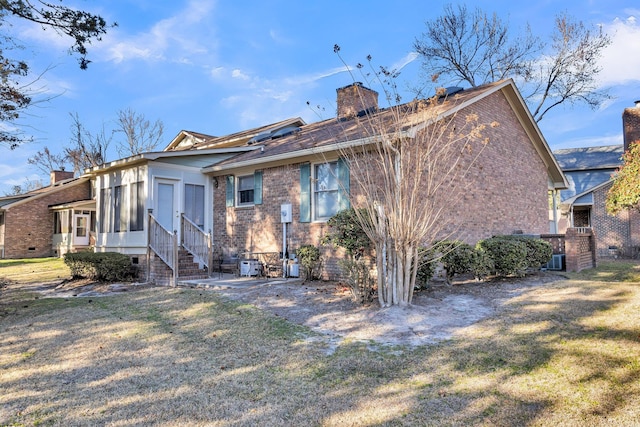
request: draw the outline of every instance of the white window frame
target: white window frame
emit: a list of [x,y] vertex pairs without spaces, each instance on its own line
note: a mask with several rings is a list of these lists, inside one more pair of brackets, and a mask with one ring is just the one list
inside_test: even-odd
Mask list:
[[[238,176],[236,178],[236,183],[235,198],[237,207],[246,207],[255,205],[255,174],[251,174]],[[252,196],[250,202],[241,202],[241,192],[245,191],[251,191]],[[241,183],[245,180],[251,179],[253,184],[251,188],[241,188]]]
[[[338,160],[312,164],[311,172],[312,176],[311,197],[312,221],[317,222],[325,222],[328,220],[340,210],[338,199],[339,198],[340,186],[337,175]],[[335,211],[326,215],[320,215],[318,211],[320,207],[318,201],[318,196],[322,193],[331,193],[335,194],[334,198],[335,202]],[[330,166],[329,176],[329,184],[335,184],[335,188],[330,187],[326,188],[319,188],[323,186],[323,182],[319,180],[318,171],[321,167],[325,167]]]

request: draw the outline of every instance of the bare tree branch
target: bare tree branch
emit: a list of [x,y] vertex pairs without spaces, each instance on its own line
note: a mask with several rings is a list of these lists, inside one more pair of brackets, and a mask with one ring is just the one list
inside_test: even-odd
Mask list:
[[554,31],[549,38],[550,42],[541,42],[539,37],[533,36],[528,25],[522,35],[512,37],[509,26],[494,14],[490,16],[478,8],[470,13],[463,4],[454,9],[451,5],[445,7],[443,15],[426,23],[426,31],[414,43],[414,47],[422,58],[423,71],[432,79],[448,79],[457,83],[466,82],[473,87],[506,78],[512,78],[517,82],[534,118],[538,123],[551,110],[561,104],[585,103],[593,109],[609,97],[606,91],[599,90],[596,83],[596,76],[601,71],[598,61],[603,51],[611,42],[610,38],[599,30],[595,31],[586,27],[582,22],[575,22],[565,13],[557,17]]

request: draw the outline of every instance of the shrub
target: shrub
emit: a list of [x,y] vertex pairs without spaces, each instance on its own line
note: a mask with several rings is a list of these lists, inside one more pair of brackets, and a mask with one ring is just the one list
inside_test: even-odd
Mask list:
[[522,235],[504,235],[495,237],[501,239],[521,241],[527,245],[527,256],[528,268],[533,268],[537,269],[546,264],[551,260],[553,253],[553,248],[550,243],[541,239]]
[[332,244],[336,246],[344,248],[349,255],[359,257],[363,252],[371,247],[371,241],[366,234],[363,229],[354,208],[350,208],[341,211],[336,214],[327,221],[329,231],[322,239],[322,244]]
[[440,260],[446,272],[446,279],[449,284],[456,274],[462,274],[474,272],[474,265],[476,261],[476,250],[470,245],[458,240],[453,241],[449,240],[437,242],[436,247],[441,256]]
[[479,245],[476,245],[475,250],[475,260],[472,271],[476,280],[483,280],[492,273],[495,269],[494,261],[484,248]]
[[418,252],[418,260],[419,264],[416,276],[416,289],[426,289],[428,286],[435,272],[436,267],[435,252],[433,248],[421,247]]
[[130,258],[126,255],[120,253],[110,252],[99,253],[89,252],[79,252],[77,253],[66,253],[64,256],[64,262],[70,269],[72,277],[77,278],[88,278],[93,280],[106,281],[120,281],[130,279],[132,275]]
[[373,289],[374,281],[369,272],[369,268],[362,259],[356,259],[351,258],[347,259],[342,259],[337,262],[346,279],[346,283],[350,290],[354,301],[364,304],[370,302],[373,298],[374,293]]
[[316,246],[310,245],[302,245],[296,252],[297,257],[299,262],[302,267],[304,275],[304,280],[313,280],[319,278],[319,274],[321,263],[320,250]]
[[508,276],[510,275],[523,276],[528,268],[527,251],[527,246],[525,242],[517,239],[506,239],[499,237],[492,237],[492,238],[480,241],[478,245],[481,249],[485,250],[488,256],[493,260],[494,270],[499,276]]

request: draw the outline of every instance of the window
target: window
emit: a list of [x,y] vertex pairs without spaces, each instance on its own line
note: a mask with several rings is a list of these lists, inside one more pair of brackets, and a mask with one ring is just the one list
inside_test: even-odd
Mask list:
[[237,178],[237,199],[237,206],[250,205],[254,204],[254,178],[253,174],[248,176],[242,176]]
[[100,199],[99,232],[102,233],[106,233],[111,231],[110,223],[109,218],[110,220],[112,210],[110,206],[111,202],[111,188],[101,188],[100,191]]
[[204,215],[205,211],[204,204],[205,187],[203,185],[185,184],[185,206],[184,208],[185,216],[202,229],[204,229]]
[[114,232],[126,231],[126,216],[124,215],[123,200],[123,186],[114,186]]
[[61,234],[62,230],[62,212],[58,211],[54,211],[54,228],[53,233],[56,234]]
[[350,204],[349,199],[349,171],[348,164],[343,159],[314,165],[307,163],[300,164],[300,222],[325,221],[341,210],[349,208]]
[[331,162],[315,165],[314,170],[313,203],[313,217],[317,220],[328,219],[339,211],[339,185],[337,177],[337,162]]
[[66,210],[62,211],[54,211],[54,228],[53,232],[56,234],[69,233],[71,229],[71,211]]
[[241,176],[236,178],[232,175],[228,175],[225,180],[226,184],[226,207],[241,206],[245,206],[258,205],[262,204],[262,193],[263,171],[255,171],[253,175]]
[[140,181],[132,184],[130,187],[130,199],[129,210],[130,208],[129,227],[130,231],[144,231],[144,181]]

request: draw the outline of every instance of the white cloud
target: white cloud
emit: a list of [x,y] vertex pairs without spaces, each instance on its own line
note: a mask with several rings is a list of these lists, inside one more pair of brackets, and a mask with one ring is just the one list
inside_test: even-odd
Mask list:
[[118,27],[113,29],[104,37],[102,44],[97,46],[106,51],[107,59],[118,63],[129,60],[161,61],[168,60],[183,63],[191,63],[191,57],[207,54],[211,48],[216,46],[216,40],[212,37],[213,25],[197,25],[211,18],[213,6],[212,2],[204,1],[191,1],[184,10],[180,11],[177,15],[161,20],[155,24],[147,31],[130,36],[118,31]]
[[400,71],[405,67],[416,60],[419,56],[417,52],[411,52],[405,56],[395,63],[390,67],[391,70]]
[[612,41],[611,45],[605,50],[601,59],[602,69],[598,78],[599,82],[601,86],[610,86],[628,83],[634,81],[640,81],[640,75],[637,70],[640,70],[640,27],[635,16],[629,16],[624,19],[616,18],[612,23],[604,25],[603,30],[611,37]]
[[234,79],[238,79],[248,81],[250,80],[250,77],[246,74],[242,72],[242,71],[238,69],[234,69],[231,74],[231,75]]

